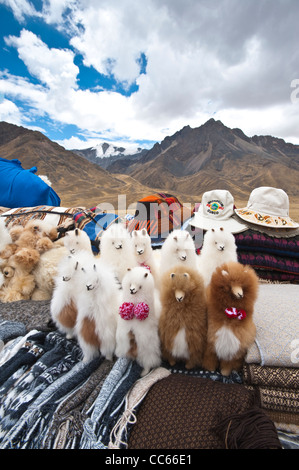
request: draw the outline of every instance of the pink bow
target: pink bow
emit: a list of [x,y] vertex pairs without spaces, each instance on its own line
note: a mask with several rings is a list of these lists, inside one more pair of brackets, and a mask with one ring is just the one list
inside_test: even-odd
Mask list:
[[139,263],[140,266],[145,268],[149,270],[151,273],[151,269],[149,265],[148,265],[143,262],[144,263]]
[[125,320],[130,320],[134,318],[134,317],[139,320],[143,320],[147,318],[149,313],[149,307],[146,303],[142,302],[141,302],[136,305],[135,305],[131,302],[124,302],[119,308],[119,313],[121,317]]
[[245,310],[234,308],[236,307],[232,307],[230,308],[226,308],[225,311],[226,315],[230,318],[237,318],[240,320],[246,318],[246,314]]

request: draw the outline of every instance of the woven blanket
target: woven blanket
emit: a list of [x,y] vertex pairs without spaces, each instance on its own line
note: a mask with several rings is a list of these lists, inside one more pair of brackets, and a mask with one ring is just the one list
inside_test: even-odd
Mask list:
[[[252,417],[257,419],[258,415],[254,417],[254,395],[242,385],[232,384],[222,384],[209,380],[177,374],[172,374],[152,386],[136,414],[136,422],[132,428],[128,442],[128,449],[214,449],[237,448],[251,448],[251,429],[255,429],[255,438],[263,448],[280,448],[272,422],[263,416],[263,426],[254,426],[254,419],[250,420],[246,426],[247,435],[240,437],[233,448],[228,441],[230,428],[233,427],[234,420],[241,416],[241,421],[247,422],[243,413],[252,413]],[[263,436],[258,434],[264,425],[267,429],[266,442],[263,442]],[[227,424],[222,424],[227,417]]]
[[299,296],[299,286],[291,284],[263,284],[259,286],[259,294],[255,306],[254,319],[257,330],[256,339],[254,343],[248,351],[245,362],[271,366],[299,367],[299,306],[298,302]]
[[251,230],[247,230],[245,231],[234,235],[237,247],[241,250],[250,250],[250,249],[255,251],[260,250],[271,253],[275,254],[279,254],[287,253],[288,257],[290,253],[297,257],[299,256],[299,235],[289,238],[279,238],[275,237],[262,233]]
[[262,366],[258,364],[252,364],[244,363],[242,372],[243,380],[244,384],[250,384],[254,386],[262,386],[266,388],[276,388],[288,390],[299,390],[299,368],[285,367],[266,366]]
[[281,428],[283,423],[290,425],[299,425],[299,368],[284,367],[262,366],[258,364],[251,364],[245,363],[243,367],[243,382],[246,388],[255,392],[258,397],[262,407],[266,411],[277,426]]
[[273,270],[279,272],[299,275],[299,259],[294,257],[288,256],[280,256],[266,253],[262,252],[246,251],[242,251],[238,250],[238,261],[243,264],[247,264],[256,269],[264,269]]
[[31,220],[44,220],[48,222],[54,226],[59,226],[63,224],[67,221],[72,220],[73,215],[80,210],[82,211],[82,208],[69,208],[52,206],[40,205],[42,206],[26,207],[22,207],[8,210],[1,214],[2,217],[5,218],[6,225],[9,229],[16,225],[20,225],[24,226]]

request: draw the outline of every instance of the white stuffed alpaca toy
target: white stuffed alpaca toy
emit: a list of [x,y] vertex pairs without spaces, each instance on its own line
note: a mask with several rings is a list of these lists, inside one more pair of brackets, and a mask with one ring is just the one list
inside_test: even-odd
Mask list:
[[154,254],[154,251],[151,244],[151,239],[146,229],[142,229],[140,230],[134,230],[132,233],[132,239],[135,257],[136,260],[139,266],[142,266],[148,268],[152,274],[156,283],[158,280],[158,265],[157,258]]
[[116,279],[114,272],[98,258],[87,258],[79,270],[78,297],[77,305],[78,309],[78,313],[76,325],[76,333],[78,341],[83,353],[83,361],[88,362],[99,355],[99,353],[107,359],[112,360],[115,349],[115,340],[117,320],[118,308],[120,300],[120,286]]
[[122,283],[122,298],[119,310],[119,315],[116,334],[116,355],[119,357],[130,357],[135,359],[143,369],[141,376],[146,375],[151,369],[159,366],[161,362],[160,343],[158,332],[158,325],[160,310],[161,308],[157,292],[154,286],[154,278],[147,268],[141,267],[135,267],[127,272]]
[[66,334],[69,339],[75,336],[75,329],[78,313],[77,300],[80,290],[79,277],[79,273],[82,266],[86,261],[86,253],[83,251],[75,255],[67,255],[61,260],[58,266],[58,272],[55,278],[55,285],[51,301],[50,308],[51,315],[59,330]]
[[121,282],[128,269],[138,265],[135,257],[131,235],[126,228],[123,223],[114,223],[101,235],[100,246],[100,257],[102,261],[112,269],[119,280]]
[[167,271],[173,267],[178,265],[182,265],[190,268],[197,269],[198,257],[193,239],[187,230],[180,230],[178,229],[171,232],[166,239],[160,251],[160,276],[163,272]]

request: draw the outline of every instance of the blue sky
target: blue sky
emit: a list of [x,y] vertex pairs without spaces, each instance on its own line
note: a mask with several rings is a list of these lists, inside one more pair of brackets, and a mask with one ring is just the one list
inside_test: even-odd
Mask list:
[[270,134],[299,144],[299,37],[297,24],[299,11],[299,2],[294,0],[188,0],[47,0],[0,0],[0,120],[38,130],[67,148],[86,148],[104,141],[148,147],[188,125],[198,127],[212,117],[219,119],[227,126],[241,128],[247,135]]

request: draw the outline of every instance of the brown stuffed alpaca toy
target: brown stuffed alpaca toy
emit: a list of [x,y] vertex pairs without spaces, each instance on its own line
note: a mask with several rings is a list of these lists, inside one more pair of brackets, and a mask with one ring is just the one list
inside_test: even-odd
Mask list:
[[53,243],[58,237],[58,232],[57,228],[50,225],[42,220],[30,220],[24,227],[16,226],[10,230],[10,234],[13,241],[18,247],[34,248],[41,253],[53,248]]
[[203,366],[208,370],[216,370],[220,365],[220,370],[223,375],[228,375],[234,370],[240,370],[247,351],[254,341],[256,333],[256,328],[253,320],[254,306],[257,297],[258,289],[258,278],[253,269],[236,262],[233,262],[224,264],[216,269],[213,274],[207,290],[208,318],[208,333],[207,348],[205,354]]
[[35,279],[32,273],[33,268],[38,262],[40,255],[36,250],[29,248],[21,248],[7,260],[7,264],[2,269],[4,276],[4,283],[1,289],[0,296],[0,300],[3,302],[10,302],[30,299],[32,293],[35,287]]
[[181,266],[176,266],[175,268],[165,273],[161,280],[161,287],[160,289],[162,309],[159,321],[159,332],[161,343],[162,355],[172,366],[177,361],[184,361],[186,368],[190,369],[197,366],[201,365],[205,348],[207,329],[206,299],[203,280],[200,274],[195,270]]

